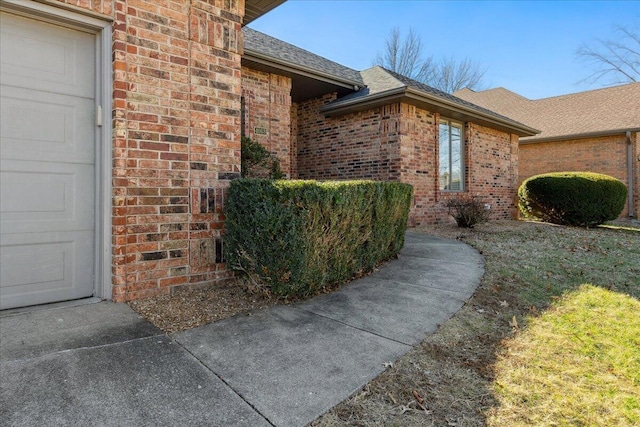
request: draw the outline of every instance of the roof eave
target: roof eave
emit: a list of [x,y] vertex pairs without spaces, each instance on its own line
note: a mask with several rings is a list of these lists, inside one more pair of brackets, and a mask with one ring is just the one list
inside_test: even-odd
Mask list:
[[640,127],[635,128],[624,128],[605,131],[590,132],[574,134],[559,135],[547,137],[537,137],[527,138],[520,140],[520,144],[526,145],[527,144],[531,144],[547,142],[551,142],[567,140],[603,137],[617,135],[623,135],[627,132],[640,132]]
[[478,124],[521,136],[532,136],[540,132],[538,130],[522,125],[504,121],[465,107],[411,88],[402,87],[335,104],[327,104],[319,110],[327,116],[335,116],[364,110],[395,102],[407,102],[423,107],[431,111],[446,115],[454,119],[473,122]]
[[397,88],[361,97],[339,102],[334,104],[328,104],[321,107],[319,111],[328,117],[332,117],[373,108],[394,102],[399,102],[403,100],[405,93],[405,88]]
[[463,119],[510,133],[515,134],[521,137],[526,136],[532,136],[540,133],[540,131],[525,125],[510,121],[501,120],[501,119],[450,101],[412,88],[407,88],[407,93],[410,97],[419,101],[423,101],[427,104],[435,106],[437,110],[444,110],[445,114],[451,111],[454,115],[453,119],[457,118],[455,113],[461,113]]
[[270,11],[284,3],[287,0],[247,0],[245,3],[245,13],[243,19],[242,25],[246,25]]
[[269,56],[245,47],[244,53],[242,57],[243,60],[250,61],[273,68],[277,70],[300,75],[338,86],[358,91],[363,85],[363,83],[355,80],[339,78],[334,75],[327,73],[291,62]]

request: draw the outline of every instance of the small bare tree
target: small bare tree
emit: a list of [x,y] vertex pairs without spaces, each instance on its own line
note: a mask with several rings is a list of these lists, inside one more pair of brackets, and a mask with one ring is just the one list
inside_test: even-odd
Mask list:
[[433,57],[430,56],[423,59],[423,46],[421,38],[415,32],[411,27],[408,34],[403,40],[399,27],[394,27],[385,42],[385,49],[382,54],[378,53],[375,63],[404,76],[423,82],[433,80],[435,69],[433,62]]
[[422,38],[410,27],[408,34],[403,38],[399,27],[394,27],[386,39],[384,53],[378,53],[374,63],[390,70],[449,93],[451,93],[463,88],[478,89],[481,85],[486,69],[482,67],[476,62],[468,58],[458,61],[453,58],[444,57],[439,60],[435,59],[433,55],[424,56]]
[[635,82],[640,81],[640,33],[637,29],[621,26],[616,26],[616,32],[621,37],[611,40],[598,39],[591,45],[583,44],[576,51],[577,56],[596,69],[593,73],[581,81],[585,82],[594,83],[599,81],[606,85]]
[[468,58],[458,61],[453,58],[442,58],[439,62],[435,64],[436,68],[431,81],[430,85],[446,92],[451,93],[464,88],[475,89],[479,89],[482,85],[482,80],[486,71],[479,64]]

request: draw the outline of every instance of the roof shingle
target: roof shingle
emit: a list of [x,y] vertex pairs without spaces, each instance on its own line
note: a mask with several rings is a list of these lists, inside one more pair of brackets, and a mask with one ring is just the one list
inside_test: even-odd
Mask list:
[[476,113],[491,117],[504,123],[513,125],[519,127],[526,126],[510,118],[455,96],[379,66],[375,66],[361,72],[362,79],[366,87],[359,91],[338,99],[329,104],[329,106],[337,106],[347,103],[352,103],[360,98],[363,102],[371,96],[396,89],[412,89],[420,93],[434,97],[445,101],[454,106]]
[[307,68],[333,77],[339,80],[343,80],[355,84],[363,85],[362,79],[359,72],[330,60],[250,28],[244,26],[243,30],[245,51],[249,51],[267,56],[272,59],[286,63]]
[[536,100],[530,100],[504,88],[498,88],[477,92],[467,89],[460,90],[454,94],[458,97],[506,115],[527,125],[541,130],[540,134],[522,139],[523,142],[540,140],[555,139],[577,135],[603,133],[635,129],[640,129],[640,82]]

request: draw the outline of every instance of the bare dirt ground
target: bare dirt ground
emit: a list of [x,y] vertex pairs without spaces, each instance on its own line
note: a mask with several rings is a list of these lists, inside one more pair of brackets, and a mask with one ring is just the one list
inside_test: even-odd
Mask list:
[[159,328],[168,333],[182,331],[219,320],[285,302],[274,297],[267,292],[251,286],[244,280],[237,279],[227,283],[210,285],[203,287],[191,287],[187,286],[177,288],[171,294],[130,302],[129,306]]

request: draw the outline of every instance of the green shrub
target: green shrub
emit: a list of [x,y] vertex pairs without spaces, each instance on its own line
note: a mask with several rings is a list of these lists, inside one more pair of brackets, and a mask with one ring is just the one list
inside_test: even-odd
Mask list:
[[481,201],[477,196],[463,195],[449,199],[446,204],[450,215],[453,216],[457,223],[458,227],[472,228],[477,224],[485,222],[489,220],[490,213],[488,209],[486,209]]
[[586,172],[561,172],[544,174],[531,177],[523,182],[518,191],[520,211],[527,217],[537,218],[544,221],[558,224],[591,227],[617,218],[623,210],[626,199],[627,191],[626,186],[618,180],[608,175]]
[[241,137],[241,177],[246,178],[252,177],[255,178],[259,177],[273,179],[283,179],[284,175],[280,167],[279,159],[270,153],[264,146],[248,137]]
[[231,267],[257,277],[278,296],[306,296],[316,293],[324,287],[342,283],[356,275],[370,271],[380,262],[397,255],[403,244],[413,187],[407,184],[364,181],[324,182],[308,181],[272,181],[253,179],[241,179],[232,181],[225,204],[226,228],[224,240],[227,261]]

